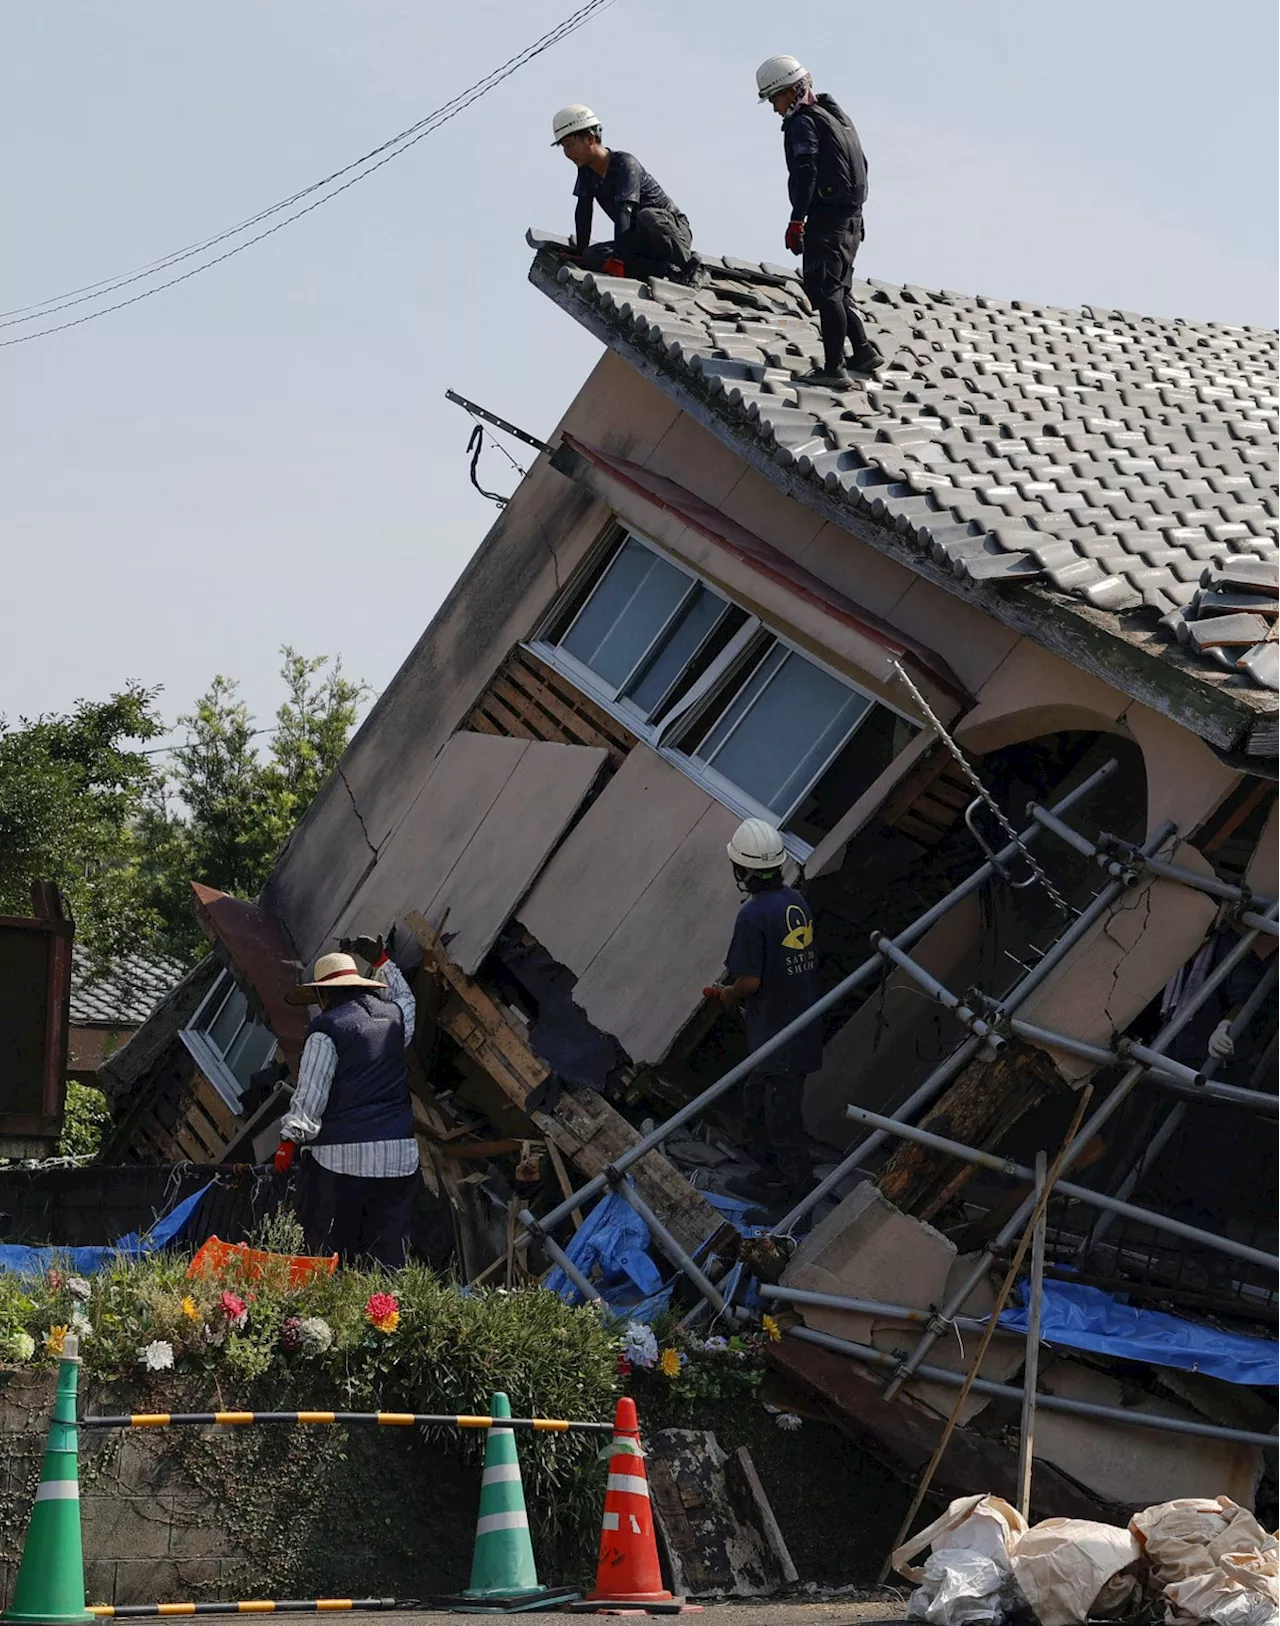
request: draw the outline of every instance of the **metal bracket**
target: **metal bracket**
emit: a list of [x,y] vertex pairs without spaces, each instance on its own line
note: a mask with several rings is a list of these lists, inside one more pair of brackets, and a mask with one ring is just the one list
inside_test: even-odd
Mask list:
[[974,812],[985,804],[982,797],[975,797],[965,809],[964,822],[995,871],[1005,883],[1013,889],[1020,890],[1034,884],[1036,879],[1034,872],[1029,873],[1026,879],[1019,881],[1014,880],[1011,872],[978,829],[973,819]]

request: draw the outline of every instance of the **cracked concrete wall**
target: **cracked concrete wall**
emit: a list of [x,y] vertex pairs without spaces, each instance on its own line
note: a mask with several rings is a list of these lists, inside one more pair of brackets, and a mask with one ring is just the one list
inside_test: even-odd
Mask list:
[[[562,585],[600,536],[610,517],[607,507],[551,469],[546,454],[540,456],[465,568],[445,601],[351,743],[337,769],[292,837],[263,893],[262,904],[285,922],[300,956],[309,961],[332,946],[331,936],[424,784],[437,757],[509,650],[532,632]],[[643,458],[658,443],[679,411],[611,352],[606,351],[551,438],[567,429],[627,458]]]

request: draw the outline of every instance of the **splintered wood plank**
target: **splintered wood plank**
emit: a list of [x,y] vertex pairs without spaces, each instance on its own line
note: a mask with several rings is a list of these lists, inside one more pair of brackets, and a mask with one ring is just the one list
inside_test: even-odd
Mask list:
[[[549,1069],[534,1055],[484,989],[450,960],[436,932],[418,913],[404,918],[423,946],[423,974],[444,978],[453,994],[442,1006],[441,1023],[521,1110],[528,1111],[529,1097],[549,1078]],[[592,1178],[642,1138],[608,1102],[590,1090],[565,1090],[550,1110],[531,1112],[534,1123],[571,1159],[582,1174]],[[722,1217],[659,1151],[650,1153],[630,1170],[640,1191],[682,1247],[691,1252],[723,1227]]]
[[[582,1174],[592,1178],[641,1141],[641,1135],[604,1099],[590,1090],[563,1090],[549,1113],[534,1112],[534,1121],[573,1161]],[[628,1170],[642,1196],[684,1250],[691,1253],[726,1226],[722,1217],[660,1151],[652,1151]]]

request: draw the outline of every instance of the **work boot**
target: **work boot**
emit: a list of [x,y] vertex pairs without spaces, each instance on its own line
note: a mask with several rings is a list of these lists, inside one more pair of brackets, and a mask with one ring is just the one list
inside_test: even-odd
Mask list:
[[853,387],[854,380],[843,366],[833,371],[829,371],[823,366],[805,374],[794,375],[791,381],[794,385],[824,388],[832,390],[842,391]]
[[710,283],[710,275],[702,265],[696,256],[672,279],[695,291],[705,287]]
[[855,349],[852,359],[846,364],[849,372],[863,376],[873,376],[884,363],[884,356],[877,346],[869,340],[866,346]]

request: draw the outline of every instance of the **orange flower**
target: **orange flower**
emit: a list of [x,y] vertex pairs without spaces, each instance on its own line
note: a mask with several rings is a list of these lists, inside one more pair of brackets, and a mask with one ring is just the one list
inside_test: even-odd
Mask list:
[[62,1356],[65,1338],[69,1330],[68,1325],[53,1325],[44,1336],[43,1341],[48,1352],[53,1355]]

